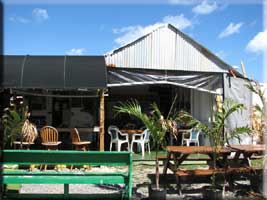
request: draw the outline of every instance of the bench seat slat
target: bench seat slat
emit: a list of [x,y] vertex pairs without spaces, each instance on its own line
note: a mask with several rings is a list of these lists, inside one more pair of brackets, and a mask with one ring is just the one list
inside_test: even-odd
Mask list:
[[44,176],[48,175],[69,176],[90,176],[97,175],[95,176],[104,175],[111,176],[115,175],[120,176],[126,176],[129,174],[125,172],[78,172],[72,171],[68,172],[52,171],[36,171],[30,172],[26,170],[21,170],[19,171],[5,171],[4,170],[3,175],[8,175],[12,176],[19,175],[33,176],[38,175],[44,175]]
[[[71,199],[69,200],[76,199],[87,199],[85,200],[91,199],[95,200],[96,199],[121,199],[122,194],[120,193],[113,193],[106,195],[108,194],[89,194],[91,195],[85,194],[68,194],[67,196],[63,194],[31,194],[21,193],[18,195],[14,193],[11,193],[7,195],[8,199],[30,199],[28,200],[37,199],[45,199],[43,200],[52,199]],[[126,198],[126,193],[125,196]]]
[[209,176],[215,174],[220,174],[227,173],[225,174],[243,173],[248,173],[253,172],[258,170],[262,170],[262,168],[243,167],[238,167],[240,168],[231,168],[225,169],[221,168],[217,169],[203,169],[187,170],[179,169],[176,171],[176,175],[179,176]]
[[12,161],[14,162],[6,162],[6,164],[11,165],[18,165],[16,164],[23,165],[70,165],[81,166],[85,165],[96,166],[104,165],[105,166],[128,166],[129,164],[125,162],[121,162],[117,161],[115,163],[107,162],[102,162],[84,161],[78,161],[80,162],[74,161],[68,161],[70,162],[62,161],[63,162],[59,161],[50,162],[48,161],[35,161],[33,160],[28,162],[22,161],[18,162]]
[[[185,161],[210,161],[211,159],[212,158],[206,157],[187,157]],[[159,161],[163,161],[167,160],[167,156],[159,156],[157,157]],[[170,159],[173,160],[173,158]]]
[[21,175],[11,176],[12,175],[7,175],[3,177],[3,182],[6,184],[126,184],[128,179],[124,176],[120,175],[116,175],[110,176],[102,175],[96,176],[98,175],[88,176],[57,176],[49,175],[45,176],[41,175],[29,176],[30,175],[25,176]]

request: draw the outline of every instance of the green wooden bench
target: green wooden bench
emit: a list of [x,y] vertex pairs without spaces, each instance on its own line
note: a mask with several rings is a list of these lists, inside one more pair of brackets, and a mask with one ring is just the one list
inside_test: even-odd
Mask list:
[[[127,172],[90,172],[90,170],[87,172],[78,172],[74,170],[68,172],[51,170],[41,171],[20,170],[14,172],[6,170],[3,171],[2,184],[64,184],[64,194],[44,194],[6,193],[5,197],[9,199],[14,198],[25,198],[34,199],[41,198],[52,199],[56,198],[65,199],[71,199],[75,198],[82,199],[96,198],[98,199],[107,198],[116,199],[114,198],[127,199],[131,199],[132,195],[132,154],[129,152],[109,152],[87,151],[64,151],[30,150],[3,150],[3,164],[8,164],[29,165],[33,164],[52,165],[65,165],[69,166],[73,165],[108,166],[128,166]],[[125,186],[123,191],[121,192],[110,194],[77,194],[69,193],[69,184],[122,184]]]

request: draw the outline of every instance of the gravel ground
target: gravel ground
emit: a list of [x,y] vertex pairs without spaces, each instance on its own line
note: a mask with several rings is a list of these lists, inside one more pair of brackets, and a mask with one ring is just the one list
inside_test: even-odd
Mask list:
[[[148,186],[152,183],[150,178],[155,173],[155,169],[154,162],[134,162],[133,167],[133,200],[141,200],[147,199],[148,195]],[[193,200],[202,199],[202,188],[209,184],[184,184],[183,186],[184,194],[181,196],[178,195],[176,191],[175,182],[168,185],[167,188],[167,200],[176,199],[184,199]],[[93,194],[102,193],[108,194],[113,193],[117,193],[123,191],[123,185],[94,185],[77,184],[73,185],[70,185],[70,193],[89,193]],[[63,185],[53,185],[33,184],[29,185],[23,184],[20,190],[20,193],[63,193]],[[237,189],[234,193],[229,191],[226,192],[226,199],[248,199],[252,198],[245,193],[248,191],[248,181],[241,181],[238,185],[242,187],[237,187]],[[104,172],[121,171],[119,172],[127,171],[127,167],[107,167],[94,167],[89,170],[95,172]],[[162,172],[162,165],[160,168],[160,172]],[[82,171],[83,170],[74,169],[78,171]],[[63,170],[69,170],[68,168]]]

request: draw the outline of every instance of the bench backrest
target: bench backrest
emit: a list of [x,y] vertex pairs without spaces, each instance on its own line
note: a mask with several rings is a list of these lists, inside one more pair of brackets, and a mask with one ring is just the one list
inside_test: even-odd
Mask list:
[[132,166],[132,156],[131,152],[111,152],[89,151],[69,151],[63,150],[59,151],[53,150],[47,151],[49,150],[3,150],[3,164],[19,164],[23,165],[38,164],[42,164],[55,165],[59,164],[72,165],[95,165],[118,166],[125,166],[127,165]]

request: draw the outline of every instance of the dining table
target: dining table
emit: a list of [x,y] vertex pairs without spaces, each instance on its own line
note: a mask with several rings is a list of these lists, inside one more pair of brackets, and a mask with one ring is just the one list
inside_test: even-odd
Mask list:
[[[253,145],[245,145],[234,145],[224,146],[218,147],[215,153],[213,146],[167,146],[166,151],[167,149],[167,156],[162,173],[166,174],[168,168],[173,171],[177,170],[182,163],[192,154],[203,154],[208,155],[210,161],[214,161],[214,153],[218,154],[215,156],[217,157],[216,164],[219,167],[225,167],[229,164],[229,160],[237,166],[243,166],[251,167],[251,159],[263,158],[262,156],[254,157],[252,156],[263,155],[265,151],[265,145],[261,144]],[[229,157],[233,154],[232,158]]]
[[139,134],[143,133],[144,130],[140,129],[120,129],[120,132],[123,134],[127,134],[129,139],[129,150],[133,149],[131,147],[132,143],[131,145],[132,142],[132,139],[134,134]]
[[[212,161],[215,159],[215,155],[214,148],[210,146],[168,146],[166,147],[167,153],[167,157],[164,166],[163,170],[163,174],[166,174],[168,169],[169,169],[174,172],[176,172],[180,165],[192,154],[202,154],[207,155],[210,159],[208,160]],[[231,151],[229,148],[221,146],[216,151],[216,165],[220,167],[222,167],[225,165],[227,158],[231,153]],[[174,163],[171,162],[173,161]],[[214,166],[209,166],[212,167]]]
[[[181,177],[186,176],[190,176],[194,177],[199,176],[211,176],[218,173],[225,174],[229,174],[228,178],[227,180],[231,186],[236,178],[240,177],[240,173],[244,174],[249,179],[254,176],[256,172],[262,171],[262,167],[255,167],[251,165],[250,160],[253,158],[259,159],[260,157],[252,157],[256,155],[263,154],[265,150],[265,145],[231,145],[229,146],[219,146],[215,151],[215,148],[211,146],[166,146],[167,153],[167,157],[164,161],[163,176],[167,174],[168,169],[176,176],[177,188],[179,193],[181,194]],[[189,160],[192,154],[202,154],[207,155],[205,159],[209,167],[207,168],[184,169],[181,165],[184,161]],[[238,176],[234,176],[235,173]]]
[[238,163],[238,160],[241,160],[243,165],[251,167],[251,160],[253,157],[254,156],[258,156],[258,158],[262,158],[265,151],[265,145],[261,144],[254,145],[248,144],[250,145],[233,145],[227,146],[234,151],[235,151],[235,156],[234,154],[233,161],[236,163]]

